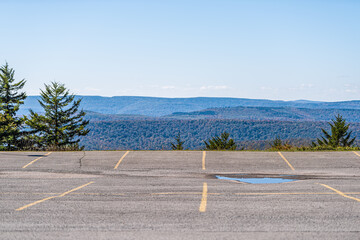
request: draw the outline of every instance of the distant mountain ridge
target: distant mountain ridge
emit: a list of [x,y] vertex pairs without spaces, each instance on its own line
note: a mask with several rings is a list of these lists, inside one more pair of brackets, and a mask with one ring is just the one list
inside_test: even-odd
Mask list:
[[[152,117],[158,117],[170,115],[176,112],[193,112],[211,108],[238,107],[279,107],[318,109],[360,109],[360,100],[336,102],[323,102],[303,100],[291,101],[270,100],[262,99],[230,98],[203,97],[187,98],[170,98],[148,97],[126,96],[107,97],[95,96],[77,96],[77,98],[82,98],[82,108],[87,111],[90,111],[102,114],[110,114],[141,115]],[[39,96],[30,96],[25,100],[25,104],[20,109],[19,114],[28,114],[28,110],[32,109],[36,112],[41,112],[42,110],[38,102]]]
[[328,121],[334,118],[335,115],[340,114],[349,122],[360,122],[360,109],[318,109],[304,108],[282,107],[245,107],[240,106],[236,107],[214,108],[191,112],[177,112],[164,117],[170,119],[187,120],[210,119],[227,119],[250,120],[267,120],[290,121]]

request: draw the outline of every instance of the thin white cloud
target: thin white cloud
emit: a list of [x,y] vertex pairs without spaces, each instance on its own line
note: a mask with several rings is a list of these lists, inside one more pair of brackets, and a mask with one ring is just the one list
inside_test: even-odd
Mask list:
[[204,91],[205,90],[224,90],[229,88],[229,87],[225,85],[215,86],[211,85],[209,86],[204,86],[200,87],[200,90]]
[[350,93],[356,93],[359,91],[356,89],[346,89],[345,92]]
[[345,92],[348,93],[358,93],[359,91],[359,86],[351,84],[346,83],[345,85],[344,83]]
[[[259,88],[263,91],[267,91],[274,90],[274,88],[266,86],[262,86]],[[276,90],[278,90],[277,88]]]
[[308,83],[303,83],[297,86],[288,88],[288,90],[294,91],[305,90],[311,89],[314,88],[314,84]]
[[312,84],[301,84],[301,86],[300,86],[302,89],[307,88],[312,88],[315,86]]
[[173,86],[162,86],[161,89],[174,89],[177,87]]
[[85,87],[84,90],[86,91],[97,92],[101,91],[101,89],[89,87]]

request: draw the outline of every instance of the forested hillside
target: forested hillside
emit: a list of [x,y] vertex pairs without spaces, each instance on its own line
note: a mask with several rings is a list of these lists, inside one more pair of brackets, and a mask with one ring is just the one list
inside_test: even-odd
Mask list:
[[[142,115],[158,117],[171,114],[175,112],[189,112],[202,110],[210,108],[229,107],[243,106],[244,107],[287,107],[300,108],[323,109],[360,109],[360,101],[334,102],[295,101],[279,101],[256,99],[230,98],[217,98],[213,97],[209,98],[204,97],[190,98],[165,98],[147,97],[123,96],[111,97],[89,96],[77,96],[77,98],[83,98],[81,107],[86,111],[91,111],[106,114],[121,114]],[[19,114],[28,114],[28,110],[32,109],[36,112],[41,112],[42,109],[38,102],[39,96],[30,96],[25,100],[25,104],[20,109]]]
[[[170,142],[174,141],[174,137],[180,132],[182,137],[185,142],[184,147],[190,149],[202,149],[204,146],[203,141],[211,137],[224,131],[229,132],[236,142],[249,149],[253,148],[262,149],[269,146],[268,142],[279,136],[283,139],[299,145],[308,144],[314,139],[321,136],[321,128],[329,129],[328,123],[324,122],[305,121],[301,122],[295,121],[276,121],[236,120],[136,120],[121,120],[123,121],[99,122],[90,122],[89,126],[90,132],[87,136],[83,137],[81,143],[89,150],[131,149],[138,150],[153,150],[170,149]],[[350,126],[354,136],[360,137],[360,123],[355,123]]]
[[191,112],[179,112],[166,116],[167,118],[176,119],[232,119],[255,120],[266,120],[299,121],[328,121],[338,114],[342,115],[348,122],[360,122],[360,109],[321,109],[301,108],[279,107],[244,107],[240,106],[238,107],[214,108]]
[[127,114],[106,114],[89,111],[86,111],[86,115],[85,118],[91,121],[109,121],[128,120],[154,120],[158,119],[157,117],[153,117],[141,115]]
[[[277,136],[296,145],[307,145],[321,135],[321,128],[328,128],[327,122],[337,114],[341,114],[348,122],[352,122],[351,126],[355,136],[360,136],[360,117],[360,101],[338,102],[333,103],[304,101],[282,101],[260,100],[228,98],[163,98],[141,97],[108,97],[79,96],[76,98],[83,98],[81,107],[87,112],[85,118],[91,122],[88,126],[90,130],[88,135],[81,138],[80,144],[89,150],[115,150],[119,149],[152,150],[170,149],[174,137],[180,132],[186,149],[204,149],[203,141],[225,131],[229,132],[237,142],[239,146],[248,149],[263,149],[269,147],[269,142]],[[37,102],[37,97],[27,97],[25,106],[21,108],[26,114],[27,108],[31,108],[35,111],[41,112]]]

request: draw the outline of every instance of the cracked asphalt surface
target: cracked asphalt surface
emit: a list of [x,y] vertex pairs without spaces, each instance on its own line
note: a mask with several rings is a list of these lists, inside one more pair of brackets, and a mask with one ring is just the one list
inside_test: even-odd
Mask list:
[[[0,239],[290,239],[360,239],[360,156],[353,152],[248,152],[244,151],[234,152],[170,151],[91,151],[87,152],[0,152]],[[282,177],[298,180],[293,182],[272,184],[249,184],[242,182],[216,179],[215,175],[256,178],[267,177]]]

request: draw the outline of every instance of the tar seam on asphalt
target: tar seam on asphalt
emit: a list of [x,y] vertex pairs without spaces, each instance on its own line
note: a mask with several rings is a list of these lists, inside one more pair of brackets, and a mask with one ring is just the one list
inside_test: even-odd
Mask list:
[[86,152],[84,151],[83,150],[83,155],[80,159],[79,157],[79,167],[81,170],[82,166],[82,159],[86,156]]

